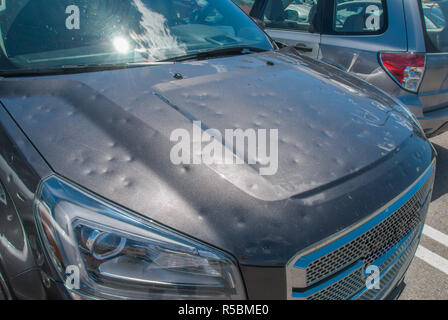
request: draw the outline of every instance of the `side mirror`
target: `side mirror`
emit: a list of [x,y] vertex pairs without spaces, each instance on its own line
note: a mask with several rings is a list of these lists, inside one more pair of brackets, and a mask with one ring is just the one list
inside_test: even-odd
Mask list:
[[251,17],[251,18],[257,25],[257,26],[263,30],[266,28],[265,22],[264,21],[260,19],[255,17]]

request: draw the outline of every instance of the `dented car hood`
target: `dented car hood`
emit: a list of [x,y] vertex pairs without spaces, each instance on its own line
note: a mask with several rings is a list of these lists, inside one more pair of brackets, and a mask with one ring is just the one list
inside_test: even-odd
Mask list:
[[[1,101],[46,161],[56,173],[113,202],[179,231],[230,252],[244,265],[284,264],[298,251],[334,233],[371,214],[417,178],[430,164],[433,154],[418,126],[397,108],[395,101],[365,83],[334,68],[307,58],[296,56],[287,50],[282,51],[101,72],[39,77],[1,79],[0,84]],[[258,165],[188,164],[175,165],[170,160],[170,153],[175,143],[169,139],[174,130],[183,129],[192,133],[194,121],[201,121],[203,128],[213,128],[223,132],[227,129],[278,129],[278,169],[275,175],[260,176]],[[242,150],[232,150],[236,155]]]

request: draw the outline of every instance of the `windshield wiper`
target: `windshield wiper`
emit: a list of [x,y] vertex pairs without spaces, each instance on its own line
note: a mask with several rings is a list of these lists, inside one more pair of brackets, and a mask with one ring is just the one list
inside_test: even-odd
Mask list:
[[56,75],[71,74],[75,73],[94,72],[101,71],[122,69],[149,66],[172,64],[172,62],[128,62],[130,63],[114,64],[108,64],[74,65],[64,65],[59,67],[53,68],[20,69],[4,70],[0,70],[0,77],[22,77],[35,76]]
[[231,46],[202,51],[200,51],[182,56],[175,57],[160,61],[154,62],[132,62],[117,64],[109,64],[65,65],[53,68],[36,68],[22,69],[0,70],[0,77],[25,77],[34,76],[57,75],[80,73],[89,72],[93,72],[131,68],[159,65],[170,64],[177,62],[191,60],[199,60],[222,56],[233,55],[241,55],[268,51],[265,49],[244,45],[238,46]]
[[231,46],[202,51],[199,51],[194,53],[176,57],[170,58],[162,61],[177,62],[191,60],[201,60],[216,57],[232,55],[241,55],[268,51],[265,49],[244,45],[240,45],[238,46]]

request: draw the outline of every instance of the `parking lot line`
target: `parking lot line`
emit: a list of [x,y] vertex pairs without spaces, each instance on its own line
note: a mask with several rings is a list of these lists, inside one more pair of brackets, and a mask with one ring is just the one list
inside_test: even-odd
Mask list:
[[447,247],[448,247],[448,235],[445,234],[435,229],[428,225],[425,225],[423,230],[423,234],[442,244]]
[[424,261],[430,265],[443,272],[448,275],[448,260],[440,256],[420,245],[417,250],[416,255],[416,256]]

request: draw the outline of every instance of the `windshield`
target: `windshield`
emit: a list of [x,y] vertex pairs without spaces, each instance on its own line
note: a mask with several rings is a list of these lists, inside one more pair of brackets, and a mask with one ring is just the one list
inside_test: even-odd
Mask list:
[[0,0],[0,11],[0,70],[59,68],[66,66],[103,65],[155,62],[230,47],[246,47],[262,50],[273,50],[272,45],[263,31],[230,0],[38,0]]

